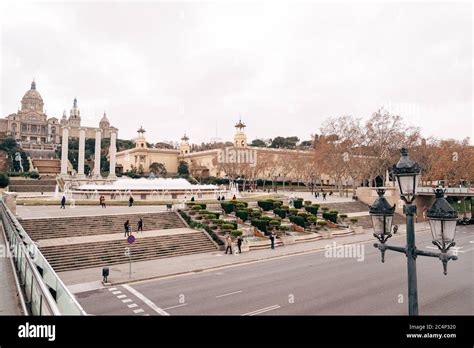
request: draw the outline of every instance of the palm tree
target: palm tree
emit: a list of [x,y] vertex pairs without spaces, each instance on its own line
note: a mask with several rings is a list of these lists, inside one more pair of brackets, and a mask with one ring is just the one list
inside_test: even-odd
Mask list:
[[167,171],[165,165],[162,163],[153,162],[149,167],[149,172],[153,173],[153,174],[161,176],[165,176],[167,173]]

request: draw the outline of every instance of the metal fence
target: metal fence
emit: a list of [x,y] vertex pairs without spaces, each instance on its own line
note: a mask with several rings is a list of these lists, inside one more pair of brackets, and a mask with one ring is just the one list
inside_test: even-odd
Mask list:
[[21,225],[2,200],[0,203],[0,212],[2,224],[7,237],[7,240],[20,284],[21,290],[25,299],[28,314],[33,315],[85,315],[85,312],[72,294],[67,288],[40,251],[34,241],[33,242]]

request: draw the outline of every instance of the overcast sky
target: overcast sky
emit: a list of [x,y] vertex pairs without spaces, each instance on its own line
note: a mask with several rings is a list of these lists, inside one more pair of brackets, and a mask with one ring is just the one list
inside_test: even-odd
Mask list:
[[1,5],[1,117],[16,112],[23,94],[28,90],[33,76],[43,98],[48,116],[61,118],[64,108],[69,113],[74,97],[78,99],[84,126],[96,126],[105,110],[112,125],[119,127],[119,138],[132,138],[142,124],[150,142],[178,140],[186,130],[192,142],[208,141],[215,136],[231,141],[239,114],[247,125],[248,139],[296,135],[303,140],[318,132],[323,119],[331,116],[352,115],[365,118],[382,106],[402,115],[411,125],[420,126],[425,136],[462,138],[473,135],[472,104],[472,12],[470,3],[319,3],[275,3],[270,1],[257,3],[152,2],[138,3],[61,2],[28,4],[11,2]]

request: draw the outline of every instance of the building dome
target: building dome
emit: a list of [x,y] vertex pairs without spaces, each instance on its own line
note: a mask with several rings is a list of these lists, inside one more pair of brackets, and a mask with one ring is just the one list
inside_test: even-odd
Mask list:
[[22,110],[26,111],[33,110],[39,112],[43,112],[43,104],[44,106],[43,100],[40,94],[36,89],[36,84],[34,80],[33,80],[31,84],[31,89],[26,92],[21,101],[22,109]]
[[110,123],[107,117],[105,111],[103,115],[103,116],[100,121],[99,126],[101,129],[108,128],[110,127]]

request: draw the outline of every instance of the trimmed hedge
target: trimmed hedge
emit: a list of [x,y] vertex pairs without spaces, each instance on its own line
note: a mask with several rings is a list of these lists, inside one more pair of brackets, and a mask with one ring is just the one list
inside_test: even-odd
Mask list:
[[268,200],[264,200],[262,201],[258,201],[257,203],[260,208],[262,208],[262,210],[267,211],[272,210],[274,207],[274,203],[272,201]]
[[267,233],[267,226],[268,222],[266,220],[258,219],[254,219],[252,220],[251,221],[251,225],[254,226],[261,231],[265,233]]
[[273,212],[281,218],[283,219],[285,218],[287,214],[286,210],[278,208],[274,209]]
[[290,208],[289,210],[289,214],[292,215],[296,215],[298,213],[298,209],[294,208]]
[[234,229],[234,224],[225,223],[223,224],[222,224],[221,228],[224,230],[230,230]]
[[302,198],[298,198],[293,201],[294,208],[299,209],[303,207],[303,200]]
[[237,237],[242,235],[242,231],[240,230],[232,230],[230,233],[232,236]]
[[305,219],[303,217],[299,216],[293,216],[295,215],[291,216],[290,215],[289,219],[291,222],[299,226],[304,227],[305,227]]
[[322,214],[323,218],[327,220],[334,222],[332,223],[337,223],[337,214],[330,213],[326,213],[326,212]]
[[270,220],[269,223],[269,225],[274,226],[280,226],[281,222],[282,221],[276,220]]
[[305,210],[313,215],[317,215],[318,211],[318,208],[313,206],[305,206]]
[[225,203],[221,203],[221,207],[225,212],[225,213],[229,214],[233,212],[235,207],[234,204],[233,204],[229,202],[223,202]]
[[249,215],[248,211],[240,210],[239,209],[236,213],[236,216],[242,220],[243,221],[249,220],[248,219]]
[[8,186],[10,182],[9,177],[4,173],[0,173],[0,188],[4,188]]
[[209,225],[199,223],[191,220],[191,219],[184,211],[180,210],[178,210],[178,211],[183,218],[188,224],[191,228],[203,228],[211,237],[218,245],[223,245],[224,243],[215,232],[215,231],[208,226]]

